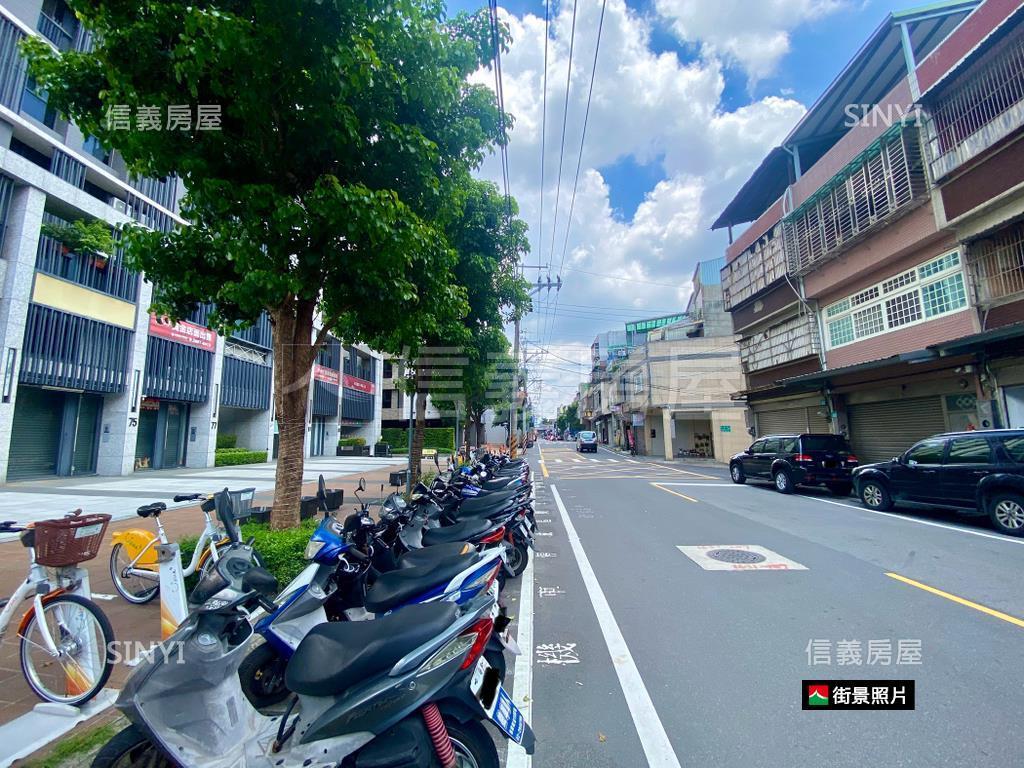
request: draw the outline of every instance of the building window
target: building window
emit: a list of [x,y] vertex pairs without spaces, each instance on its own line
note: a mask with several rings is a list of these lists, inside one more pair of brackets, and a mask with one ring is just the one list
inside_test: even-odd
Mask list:
[[384,389],[386,390],[382,390],[382,408],[393,408],[392,404],[393,394],[394,390]]
[[393,366],[391,360],[384,360],[383,363],[383,378],[388,379],[393,378]]
[[824,309],[829,347],[834,348],[959,311],[968,306],[960,252],[952,251],[832,304]]
[[632,379],[633,394],[638,394],[643,393],[644,389],[644,382],[642,373],[635,373]]
[[48,127],[52,129],[56,121],[56,112],[48,104],[46,91],[37,86],[34,78],[28,77],[26,82],[21,105],[21,111]]

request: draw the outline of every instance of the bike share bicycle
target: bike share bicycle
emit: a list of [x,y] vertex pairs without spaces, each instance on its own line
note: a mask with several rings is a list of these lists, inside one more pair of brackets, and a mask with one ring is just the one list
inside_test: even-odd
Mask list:
[[80,707],[91,699],[105,686],[112,670],[114,634],[108,619],[91,597],[88,572],[78,565],[96,557],[111,516],[106,514],[81,515],[80,509],[62,518],[22,526],[12,521],[0,522],[0,533],[20,533],[20,542],[28,550],[29,562],[28,576],[11,597],[0,602],[0,639],[5,632],[20,604],[31,597],[32,604],[18,625],[21,668],[27,682],[37,696],[48,701]]

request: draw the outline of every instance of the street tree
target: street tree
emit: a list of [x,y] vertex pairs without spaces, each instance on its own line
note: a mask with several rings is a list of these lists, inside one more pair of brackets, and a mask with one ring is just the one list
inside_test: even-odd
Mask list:
[[[493,54],[487,13],[446,20],[442,0],[214,0],[68,0],[95,42],[91,52],[56,52],[38,39],[24,44],[33,74],[53,106],[122,157],[132,173],[156,177],[179,176],[187,189],[179,210],[189,225],[165,232],[131,228],[124,236],[129,262],[156,285],[153,311],[182,319],[200,302],[214,302],[213,326],[222,330],[253,322],[266,310],[273,325],[274,398],[280,438],[272,524],[280,528],[298,522],[309,377],[315,354],[328,334],[395,353],[434,336],[466,312],[465,293],[450,276],[456,257],[443,231],[470,171],[496,142],[506,141],[491,90],[467,81]],[[217,126],[190,125],[190,130],[141,130],[137,119],[144,109],[165,115],[172,104],[217,115]],[[133,130],[119,130],[111,110],[129,111]]]

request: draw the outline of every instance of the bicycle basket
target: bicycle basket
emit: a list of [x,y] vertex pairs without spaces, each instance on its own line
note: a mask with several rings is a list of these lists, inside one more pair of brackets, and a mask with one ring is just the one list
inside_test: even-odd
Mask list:
[[72,566],[95,558],[103,541],[106,529],[111,519],[110,514],[89,514],[37,522],[34,527],[35,535],[35,559],[38,564],[48,567],[59,567]]

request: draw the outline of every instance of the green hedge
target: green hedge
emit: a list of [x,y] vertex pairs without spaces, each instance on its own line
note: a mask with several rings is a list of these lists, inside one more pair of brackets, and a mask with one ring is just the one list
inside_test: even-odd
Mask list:
[[[445,427],[441,428],[425,428],[424,433],[424,447],[449,452],[454,452],[455,432],[454,427]],[[408,452],[408,429],[402,428],[386,428],[382,430],[381,441],[390,445],[395,453]]]
[[232,449],[236,448],[238,439],[237,435],[229,434],[217,434],[216,447],[218,450],[225,449]]
[[242,448],[226,448],[224,449],[217,449],[215,453],[215,466],[229,466],[258,463],[264,463],[267,459],[267,451],[253,451]]
[[[278,578],[281,589],[301,572],[308,564],[304,556],[306,545],[320,521],[319,516],[305,521],[298,527],[273,532],[268,525],[260,523],[248,523],[241,526],[242,538],[244,542],[253,537],[253,546],[261,558],[265,567]],[[182,554],[182,561],[186,564],[190,561],[197,542],[197,537],[187,537],[178,541]],[[191,590],[199,579],[194,576],[186,581],[187,588]]]
[[365,446],[366,442],[365,438],[359,437],[353,437],[349,438],[341,438],[338,443],[339,446]]

